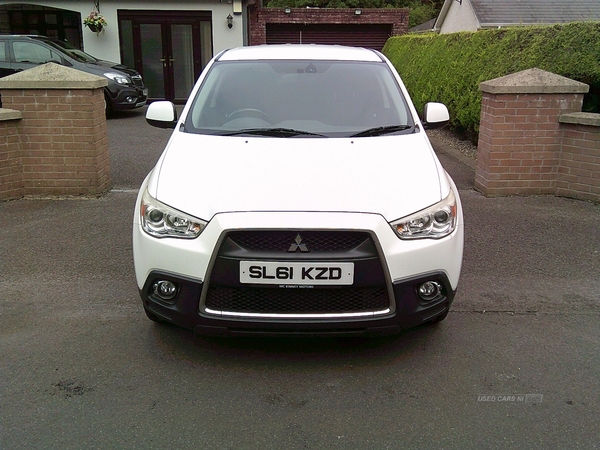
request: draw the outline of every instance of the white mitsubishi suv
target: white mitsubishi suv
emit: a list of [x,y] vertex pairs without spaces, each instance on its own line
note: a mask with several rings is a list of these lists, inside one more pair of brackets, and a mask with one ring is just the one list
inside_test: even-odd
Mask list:
[[133,244],[136,277],[146,315],[154,321],[172,323],[204,335],[387,335],[427,322],[437,322],[445,319],[457,289],[463,254],[463,216],[458,191],[434,153],[424,130],[445,125],[449,118],[445,105],[428,102],[420,119],[396,70],[381,53],[368,49],[312,45],[249,46],[225,51],[213,58],[201,75],[179,118],[171,102],[152,102],[145,117],[151,125],[175,129],[161,157],[141,186],[134,213]]

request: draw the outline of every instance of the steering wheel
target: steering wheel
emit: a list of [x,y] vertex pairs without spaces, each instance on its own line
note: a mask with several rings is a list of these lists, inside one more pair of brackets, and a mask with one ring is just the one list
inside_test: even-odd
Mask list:
[[252,108],[245,108],[239,109],[234,111],[227,116],[227,121],[230,121],[240,117],[253,117],[265,120],[271,124],[273,123],[272,119],[264,112],[258,109]]

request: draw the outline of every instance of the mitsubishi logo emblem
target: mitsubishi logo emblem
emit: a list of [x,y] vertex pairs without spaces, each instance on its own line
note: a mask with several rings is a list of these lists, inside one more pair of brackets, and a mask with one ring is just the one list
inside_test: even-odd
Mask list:
[[309,252],[309,250],[306,245],[302,243],[302,239],[300,235],[298,234],[295,239],[295,243],[292,243],[289,249],[288,248],[288,252],[297,252],[298,250],[302,252]]

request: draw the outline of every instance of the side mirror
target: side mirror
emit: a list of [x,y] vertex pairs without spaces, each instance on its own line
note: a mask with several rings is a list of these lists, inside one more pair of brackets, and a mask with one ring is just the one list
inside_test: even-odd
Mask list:
[[169,129],[174,129],[177,123],[177,112],[174,104],[169,101],[159,101],[149,104],[146,114],[146,120],[149,125],[160,128]]
[[423,118],[423,125],[425,129],[431,129],[440,128],[446,125],[449,121],[449,113],[447,108],[443,103],[430,102],[425,105],[424,109]]

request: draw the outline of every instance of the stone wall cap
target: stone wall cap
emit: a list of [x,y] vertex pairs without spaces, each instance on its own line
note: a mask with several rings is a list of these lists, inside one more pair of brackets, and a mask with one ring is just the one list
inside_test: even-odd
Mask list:
[[600,127],[600,114],[594,113],[578,112],[573,113],[563,114],[559,116],[559,123],[576,124],[592,126]]
[[11,109],[1,108],[0,109],[0,122],[2,121],[15,120],[22,119],[22,115],[21,111]]
[[484,92],[494,94],[508,94],[523,93],[540,94],[563,93],[586,93],[590,90],[588,85],[559,75],[536,68],[533,68],[491,80],[483,82],[479,85],[479,89]]
[[106,78],[91,74],[54,63],[47,63],[24,71],[16,73],[0,79],[0,89],[92,89],[107,86],[108,82]]

